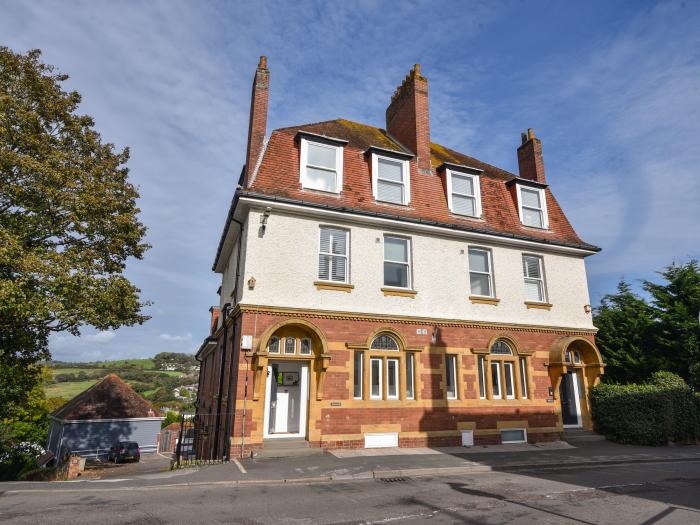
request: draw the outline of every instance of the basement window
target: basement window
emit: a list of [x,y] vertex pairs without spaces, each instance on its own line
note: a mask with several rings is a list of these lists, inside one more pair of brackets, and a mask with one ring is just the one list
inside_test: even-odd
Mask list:
[[522,428],[517,428],[515,429],[505,429],[501,430],[501,443],[506,444],[527,443],[527,433],[526,429]]

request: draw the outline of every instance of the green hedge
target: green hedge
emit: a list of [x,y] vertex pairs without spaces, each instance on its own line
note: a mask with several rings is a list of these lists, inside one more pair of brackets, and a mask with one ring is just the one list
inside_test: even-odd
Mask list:
[[664,445],[671,441],[679,443],[695,442],[700,436],[700,396],[694,393],[680,377],[668,372],[656,372],[647,383],[622,385],[612,384],[601,384],[591,389],[591,399],[592,417],[596,431],[613,442],[641,445]]

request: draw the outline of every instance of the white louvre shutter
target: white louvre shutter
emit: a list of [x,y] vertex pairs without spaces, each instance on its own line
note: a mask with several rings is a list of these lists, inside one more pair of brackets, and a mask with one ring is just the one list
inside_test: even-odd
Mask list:
[[537,279],[541,279],[540,262],[539,257],[525,256],[523,258],[523,264],[524,276]]
[[328,281],[345,282],[347,275],[347,232],[342,229],[322,227],[320,231],[319,272],[319,279]]

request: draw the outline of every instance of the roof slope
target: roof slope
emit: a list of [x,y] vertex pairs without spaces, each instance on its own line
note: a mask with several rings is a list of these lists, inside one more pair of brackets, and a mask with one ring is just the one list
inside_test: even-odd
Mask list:
[[110,374],[97,383],[80,394],[51,414],[54,418],[62,420],[90,420],[135,418],[154,417],[159,416],[150,403],[134,391],[131,387],[115,374]]
[[[432,175],[421,174],[411,160],[411,202],[407,207],[378,202],[373,197],[370,161],[364,153],[371,146],[404,153],[406,149],[382,129],[342,119],[328,121],[284,128],[273,131],[258,170],[247,191],[254,194],[287,199],[308,204],[341,208],[349,212],[387,214],[399,219],[425,221],[457,229],[525,239],[598,251],[597,247],[584,242],[577,234],[562,211],[549,188],[545,189],[550,229],[545,230],[522,226],[514,194],[507,182],[520,179],[514,174],[437,144],[431,144]],[[343,188],[339,196],[301,188],[299,177],[300,152],[296,136],[299,131],[345,140]],[[444,180],[437,168],[444,162],[469,166],[483,170],[481,178],[482,218],[473,218],[456,215],[449,210]]]

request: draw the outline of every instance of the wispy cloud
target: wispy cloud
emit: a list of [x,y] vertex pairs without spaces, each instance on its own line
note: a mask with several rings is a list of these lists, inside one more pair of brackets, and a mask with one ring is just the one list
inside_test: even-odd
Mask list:
[[192,340],[192,334],[188,333],[185,335],[172,335],[165,333],[161,333],[159,337],[161,340],[172,342],[188,342]]

